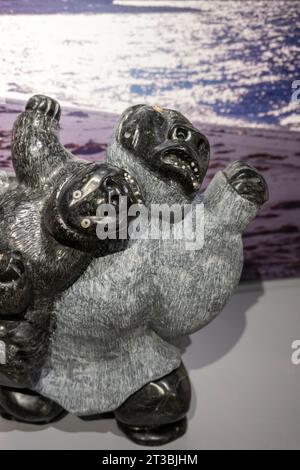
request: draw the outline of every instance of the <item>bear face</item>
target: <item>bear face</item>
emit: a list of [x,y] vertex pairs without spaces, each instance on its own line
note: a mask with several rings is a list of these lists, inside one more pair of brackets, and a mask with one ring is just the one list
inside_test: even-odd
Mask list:
[[184,191],[189,195],[193,194],[200,188],[209,164],[209,143],[204,135],[192,125],[190,121],[181,114],[173,110],[143,105],[139,105],[127,109],[122,116],[117,128],[116,137],[116,142],[129,152],[134,158],[139,160],[147,169],[154,172],[167,181],[176,181],[180,183]]
[[[104,254],[109,250],[112,243],[108,238],[101,243],[97,235],[97,226],[106,224],[106,219],[100,220],[97,214],[100,205],[111,204],[115,209],[115,217],[116,239],[123,222],[121,218],[124,214],[120,209],[120,197],[126,198],[127,205],[136,204],[142,202],[140,189],[136,181],[122,169],[104,164],[93,164],[78,166],[67,179],[63,178],[52,193],[43,211],[43,223],[55,240],[64,245],[88,253],[92,253],[96,256]],[[132,220],[128,216],[128,221]]]

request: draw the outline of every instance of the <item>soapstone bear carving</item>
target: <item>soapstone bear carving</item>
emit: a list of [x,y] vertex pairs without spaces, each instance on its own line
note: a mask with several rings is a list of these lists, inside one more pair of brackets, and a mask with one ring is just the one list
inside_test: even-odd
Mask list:
[[[137,202],[138,188],[133,179],[124,176],[124,170],[105,164],[89,163],[78,161],[62,146],[58,139],[59,122],[61,111],[58,102],[42,95],[36,95],[29,100],[24,111],[15,122],[12,139],[12,158],[18,184],[11,185],[0,197],[0,364],[0,384],[5,387],[32,387],[37,381],[48,350],[53,325],[51,314],[53,298],[73,283],[89,264],[94,256],[101,256],[118,248],[113,241],[100,241],[96,234],[95,216],[99,204],[111,202],[118,206],[118,195],[127,196],[133,203]],[[7,388],[2,387],[0,393],[5,403],[17,396]],[[39,398],[44,408],[49,405],[52,414],[56,414],[59,407]]]
[[[253,168],[242,162],[236,162],[217,174],[202,195],[198,193],[209,164],[209,145],[206,138],[183,116],[176,111],[141,105],[127,109],[116,127],[108,153],[108,163],[122,168],[133,176],[141,188],[146,208],[155,203],[204,205],[204,246],[196,250],[186,250],[185,240],[140,239],[133,241],[125,251],[93,260],[73,285],[54,299],[51,317],[56,326],[53,332],[47,361],[42,368],[40,379],[34,387],[35,391],[59,404],[68,411],[83,416],[113,411],[120,427],[135,442],[151,445],[163,444],[182,435],[186,428],[186,416],[190,402],[190,384],[178,350],[172,343],[174,338],[197,331],[208,323],[220,312],[239,280],[242,267],[242,250],[241,233],[267,198],[267,186],[262,176]],[[194,224],[191,209],[185,216],[188,225]]]

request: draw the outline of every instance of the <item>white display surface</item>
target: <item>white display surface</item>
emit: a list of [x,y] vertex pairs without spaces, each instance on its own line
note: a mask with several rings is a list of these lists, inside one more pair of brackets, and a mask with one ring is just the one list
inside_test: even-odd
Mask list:
[[[212,323],[185,342],[190,343],[183,355],[184,362],[189,371],[193,388],[192,406],[189,415],[189,429],[184,437],[164,447],[168,449],[300,449],[300,365],[294,365],[291,359],[293,352],[291,345],[296,340],[300,340],[300,279],[294,279],[241,285],[221,315]],[[73,416],[68,416],[61,421],[52,425],[39,427],[11,422],[0,419],[0,449],[133,449],[140,448],[126,439],[118,429],[114,420],[84,422]]]

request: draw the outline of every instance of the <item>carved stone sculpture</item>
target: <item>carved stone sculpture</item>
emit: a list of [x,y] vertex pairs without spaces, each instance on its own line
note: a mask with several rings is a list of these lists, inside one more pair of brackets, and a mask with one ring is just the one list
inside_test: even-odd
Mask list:
[[[181,114],[172,110],[141,105],[126,109],[115,129],[107,157],[107,166],[82,164],[73,161],[57,142],[50,145],[51,127],[42,128],[47,159],[56,163],[51,167],[41,161],[33,176],[31,166],[22,162],[28,151],[21,143],[26,127],[19,133],[20,117],[15,127],[13,149],[16,172],[24,192],[19,188],[2,198],[1,207],[6,211],[0,226],[4,265],[8,266],[6,250],[18,250],[26,261],[23,275],[34,294],[30,299],[25,288],[9,293],[16,316],[26,309],[22,322],[33,330],[17,339],[22,349],[31,336],[35,338],[36,348],[43,348],[42,360],[32,353],[32,361],[24,362],[19,386],[26,386],[38,393],[36,400],[44,399],[60,405],[61,409],[84,417],[113,411],[121,429],[135,442],[151,445],[164,444],[184,433],[190,400],[190,383],[178,349],[172,344],[177,337],[193,333],[206,325],[219,314],[239,281],[243,262],[241,234],[267,198],[267,186],[262,176],[245,162],[235,162],[215,176],[203,194],[198,192],[209,166],[209,145],[207,139]],[[117,194],[130,196],[130,204],[143,201],[148,210],[153,203],[178,205],[184,215],[184,222],[191,232],[194,225],[194,209],[204,207],[204,244],[189,250],[184,239],[164,239],[161,232],[156,239],[144,237],[129,241],[124,251],[121,241],[101,241],[97,239],[94,218],[99,194],[90,193],[88,212],[85,205],[74,206],[71,199],[85,195],[87,182],[84,178],[93,174],[112,173],[118,179]],[[32,251],[26,249],[27,234],[19,229],[19,219],[16,215],[16,201],[31,201],[27,206],[22,206],[23,213],[33,214],[33,199],[40,215],[34,219],[33,226],[38,233],[42,231],[63,255],[54,264],[52,252],[43,253],[40,235]],[[24,112],[35,116],[38,130],[46,120],[43,106],[39,105]],[[0,366],[0,377],[13,377],[18,383],[18,374],[5,372],[17,366],[9,356],[7,364]],[[51,293],[38,286],[49,285],[47,267],[53,263]],[[147,232],[150,222],[146,212],[141,212],[140,221]],[[6,227],[10,213],[16,232],[8,232]],[[19,233],[20,246],[11,245],[12,233]],[[62,163],[57,157],[57,147],[66,160]],[[8,349],[10,344],[5,334],[0,334]],[[9,323],[6,317],[0,324],[7,330]],[[63,272],[63,282],[59,284],[59,267]],[[5,412],[12,415],[12,406],[6,405]],[[54,102],[46,100],[48,108],[54,109]],[[9,297],[3,288],[0,299]],[[185,204],[190,204],[188,212],[183,211]],[[25,142],[31,139],[32,126]],[[1,310],[5,314],[4,304],[1,299]],[[180,223],[173,220],[173,229]],[[6,201],[12,201],[9,211]],[[47,328],[42,324],[47,317]]]

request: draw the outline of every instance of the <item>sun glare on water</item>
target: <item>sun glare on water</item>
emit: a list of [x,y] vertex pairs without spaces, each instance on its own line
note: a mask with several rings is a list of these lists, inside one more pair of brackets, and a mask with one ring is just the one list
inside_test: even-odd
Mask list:
[[[162,13],[124,14],[33,15],[25,16],[20,15],[0,16],[0,52],[1,56],[0,95],[10,98],[26,99],[31,94],[37,92],[54,96],[62,102],[81,107],[91,107],[99,110],[119,113],[129,105],[142,102],[176,108],[193,118],[210,122],[273,125],[284,124],[291,127],[300,125],[298,119],[292,118],[299,113],[294,105],[290,109],[291,84],[300,68],[300,63],[299,12],[293,1],[283,13],[282,2],[272,2],[272,9],[268,8],[267,2],[219,2],[187,1],[172,2],[163,0],[158,2],[129,2],[137,4],[161,4]],[[180,10],[183,6],[197,7],[200,12],[165,13],[164,5],[176,5]]]

